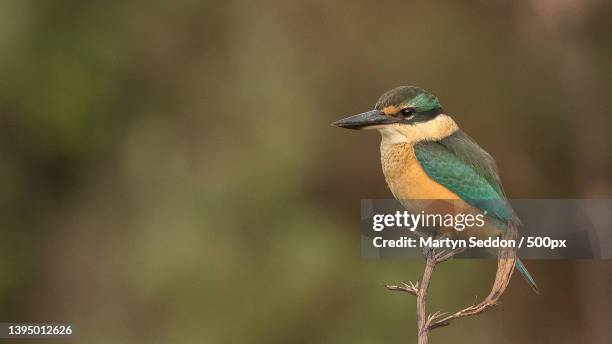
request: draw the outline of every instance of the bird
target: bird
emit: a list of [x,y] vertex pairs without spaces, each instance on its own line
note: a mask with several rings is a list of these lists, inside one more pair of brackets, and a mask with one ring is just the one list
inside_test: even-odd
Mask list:
[[[331,124],[340,128],[360,130],[377,130],[381,135],[380,149],[382,170],[387,184],[394,197],[406,208],[413,211],[418,211],[419,203],[410,200],[455,200],[463,204],[464,208],[485,214],[488,224],[487,235],[494,236],[516,230],[522,223],[505,195],[495,161],[491,155],[482,148],[467,134],[459,128],[455,120],[444,111],[437,97],[421,88],[413,86],[400,86],[384,93],[377,101],[373,110],[341,119]],[[513,266],[524,278],[532,289],[538,294],[538,287],[534,279],[520,259],[516,258]]]

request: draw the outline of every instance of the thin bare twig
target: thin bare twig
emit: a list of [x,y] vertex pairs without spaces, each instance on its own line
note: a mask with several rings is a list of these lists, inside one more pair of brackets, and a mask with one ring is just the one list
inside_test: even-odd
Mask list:
[[[496,277],[489,295],[480,303],[471,305],[451,314],[447,312],[437,312],[427,315],[426,308],[427,294],[434,268],[438,264],[448,260],[464,249],[436,252],[433,248],[425,252],[426,264],[420,283],[416,282],[401,283],[401,285],[386,285],[387,289],[394,291],[401,291],[409,293],[417,297],[417,320],[418,344],[427,344],[430,331],[440,327],[449,325],[452,320],[463,317],[481,314],[490,308],[499,304],[499,299],[504,292],[509,282],[514,269],[515,257],[515,253],[513,249],[509,248],[500,250]],[[504,237],[510,237],[515,234],[509,230]]]
[[418,292],[419,287],[419,283],[417,281],[416,283],[410,282],[407,283],[401,282],[401,285],[385,285],[387,289],[394,291],[402,291],[407,292],[416,296]]

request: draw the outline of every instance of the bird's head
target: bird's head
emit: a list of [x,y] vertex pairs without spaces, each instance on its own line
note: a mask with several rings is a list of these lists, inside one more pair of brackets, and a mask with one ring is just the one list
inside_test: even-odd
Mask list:
[[331,124],[339,127],[349,129],[376,129],[380,131],[384,138],[391,138],[395,141],[404,142],[415,142],[425,140],[436,140],[448,136],[457,130],[457,126],[451,118],[443,113],[443,109],[435,96],[420,88],[412,86],[400,86],[384,93],[377,102],[373,110],[341,119]]

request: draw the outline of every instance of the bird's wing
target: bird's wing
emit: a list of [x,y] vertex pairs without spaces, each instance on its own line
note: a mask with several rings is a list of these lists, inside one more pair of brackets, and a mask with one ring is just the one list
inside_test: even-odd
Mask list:
[[492,157],[481,148],[463,132],[457,132],[447,139],[436,142],[427,141],[416,144],[414,150],[417,159],[429,177],[452,191],[469,204],[506,223],[511,222],[519,224],[519,220],[505,196]]
[[486,180],[495,190],[499,195],[505,198],[505,194],[503,190],[502,184],[498,174],[498,170],[495,162],[491,155],[479,146],[471,137],[461,130],[458,130],[454,133],[438,142],[450,151],[459,159],[466,164],[473,168],[476,173]]

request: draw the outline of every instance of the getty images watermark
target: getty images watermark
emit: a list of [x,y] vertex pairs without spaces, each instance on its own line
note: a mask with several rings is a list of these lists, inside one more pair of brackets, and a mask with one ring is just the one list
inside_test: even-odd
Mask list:
[[[369,259],[386,258],[421,258],[423,249],[431,248],[452,249],[467,249],[457,258],[496,258],[496,249],[508,247],[515,248],[519,257],[537,259],[612,259],[612,200],[515,200],[511,201],[518,220],[514,222],[520,234],[515,238],[501,238],[508,224],[500,220],[500,213],[494,214],[475,212],[454,200],[421,200],[408,202],[392,200],[362,200],[362,256]],[[496,204],[489,204],[489,208],[514,214],[510,208],[495,207]],[[412,207],[418,209],[427,209],[413,212],[408,210]]]
[[[482,239],[476,236],[470,236],[464,239],[460,238],[426,236],[412,237],[404,236],[398,239],[385,239],[381,236],[377,236],[372,239],[373,246],[379,248],[387,247],[432,248],[456,249],[461,248],[500,248],[504,247],[521,248],[524,244],[528,247],[536,247],[554,249],[566,247],[568,239],[553,239],[549,237],[521,237],[519,241],[512,239],[503,239],[498,236]],[[372,222],[372,229],[376,232],[382,231],[386,228],[405,228],[413,233],[416,229],[433,228],[451,228],[456,231],[461,232],[467,228],[485,228],[487,211],[481,214],[432,214],[423,212],[415,214],[404,211],[396,211],[395,214],[374,214]],[[481,235],[486,236],[486,232]]]

